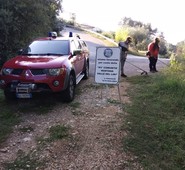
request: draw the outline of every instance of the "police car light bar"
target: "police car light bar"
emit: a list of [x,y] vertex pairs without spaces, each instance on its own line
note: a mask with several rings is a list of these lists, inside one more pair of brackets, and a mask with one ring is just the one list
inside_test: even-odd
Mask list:
[[49,32],[48,36],[54,38],[58,37],[57,36],[57,33],[55,32]]
[[69,32],[69,37],[73,37],[73,33],[71,32]]

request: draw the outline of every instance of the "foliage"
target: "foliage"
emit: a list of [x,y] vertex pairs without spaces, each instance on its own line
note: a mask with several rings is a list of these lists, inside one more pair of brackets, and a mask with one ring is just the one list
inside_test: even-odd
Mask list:
[[185,41],[182,41],[181,43],[180,41],[174,49],[174,51],[171,55],[171,56],[173,67],[179,70],[184,70],[185,68],[184,69],[185,61]]
[[185,157],[184,147],[185,127],[185,102],[184,98],[185,94],[185,79],[184,72],[174,71],[171,67],[167,71],[160,75],[143,77],[133,77],[129,79],[132,86],[129,91],[129,95],[132,101],[132,104],[127,106],[126,109],[127,115],[125,123],[125,129],[127,130],[128,138],[124,139],[124,145],[127,150],[132,152],[136,155],[138,159],[142,164],[145,169],[184,169],[185,162],[183,158]]
[[0,30],[1,34],[0,39],[0,47],[1,65],[8,58],[14,54],[21,48],[26,44],[36,37],[45,35],[54,28],[56,19],[56,16],[61,8],[61,0],[35,0],[34,3],[30,0],[13,0],[15,1],[9,0],[0,0],[0,26],[1,24]]
[[76,15],[77,14],[73,13],[71,15],[71,24],[74,25],[75,25],[76,21]]
[[185,41],[181,41],[183,42],[179,42],[177,45],[177,48],[176,53],[178,58],[185,58]]
[[102,32],[102,36],[103,35],[108,38],[113,39],[115,39],[115,32]]
[[162,55],[163,55],[167,54],[167,50],[166,41],[165,40],[161,38],[160,41],[160,49],[159,54]]
[[151,35],[153,34],[154,36],[157,32],[157,27],[156,29],[152,29],[152,27],[150,23],[144,24],[143,22],[139,21],[132,20],[129,16],[129,18],[127,17],[123,17],[125,18],[122,18],[119,24],[121,26],[125,25],[136,28],[145,28],[143,29],[148,30]]
[[143,22],[139,21],[132,20],[129,16],[129,19],[128,17],[124,17],[120,22],[119,25],[122,26],[126,25],[127,26],[135,28],[143,28],[149,32],[149,35],[155,35],[157,32],[157,28],[153,29],[152,28],[151,24],[150,23],[144,24]]
[[125,41],[127,36],[130,34],[130,31],[128,26],[125,26],[120,28],[116,31],[115,36],[115,41],[117,42],[121,41]]
[[149,31],[143,28],[135,28],[131,33],[132,38],[133,36],[134,44],[137,50],[146,50],[147,52],[147,47],[150,42],[151,42],[150,37],[148,37],[149,33]]
[[[116,42],[123,41],[125,40],[127,36],[131,36],[133,38],[133,42],[132,45],[136,50],[136,51],[140,50],[142,51],[146,51],[149,43],[152,41],[157,34],[159,36],[161,41],[160,44],[160,49],[159,54],[165,57],[165,58],[169,58],[172,53],[173,49],[167,48],[168,44],[165,40],[163,33],[163,32],[158,33],[158,32],[157,28],[153,29],[152,30],[151,24],[145,24],[139,21],[135,21],[130,18],[125,17],[120,21],[119,26],[120,24],[120,29],[117,30],[115,34],[115,40]],[[171,49],[172,51],[170,51]]]
[[53,126],[49,129],[50,135],[51,140],[64,139],[62,138],[68,137],[69,133],[69,127],[66,127],[62,125],[55,125],[57,126]]

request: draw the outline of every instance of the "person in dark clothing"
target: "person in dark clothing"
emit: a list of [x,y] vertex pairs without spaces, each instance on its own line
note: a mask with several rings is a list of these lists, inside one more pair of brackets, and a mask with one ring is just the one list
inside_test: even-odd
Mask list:
[[129,45],[132,41],[132,39],[129,35],[126,40],[127,41],[122,42],[121,40],[118,45],[121,49],[121,56],[120,60],[121,64],[121,76],[123,77],[127,77],[124,73],[124,67],[127,55],[127,53],[129,49]]
[[156,64],[158,59],[159,49],[159,42],[160,42],[159,38],[155,38],[155,40],[148,45],[148,50],[147,55],[149,59],[149,66],[150,72],[158,72],[156,68]]

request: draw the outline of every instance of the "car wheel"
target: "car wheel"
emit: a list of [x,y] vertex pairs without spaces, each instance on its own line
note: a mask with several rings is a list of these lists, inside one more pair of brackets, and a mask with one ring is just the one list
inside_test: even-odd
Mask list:
[[87,79],[89,78],[89,64],[90,63],[86,62],[85,67],[85,69],[83,73],[84,73],[84,77],[82,78]]
[[75,93],[75,77],[72,75],[70,75],[67,88],[64,92],[64,96],[63,100],[66,102],[70,102],[74,99]]

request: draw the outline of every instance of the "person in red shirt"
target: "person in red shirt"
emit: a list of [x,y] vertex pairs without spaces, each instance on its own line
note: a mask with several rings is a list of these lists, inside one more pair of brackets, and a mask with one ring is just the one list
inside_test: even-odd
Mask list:
[[149,59],[149,66],[150,72],[158,72],[156,68],[156,64],[158,59],[159,49],[159,42],[160,42],[159,38],[155,38],[155,40],[148,45],[148,50],[147,55]]

